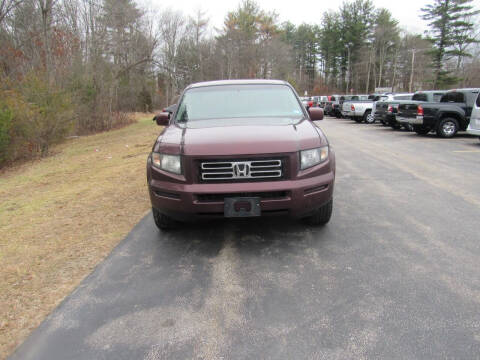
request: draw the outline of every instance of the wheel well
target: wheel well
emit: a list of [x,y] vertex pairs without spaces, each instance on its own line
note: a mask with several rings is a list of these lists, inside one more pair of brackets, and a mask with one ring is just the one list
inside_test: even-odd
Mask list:
[[464,122],[464,120],[459,114],[455,113],[444,113],[440,116],[439,121],[440,121],[444,119],[445,118],[453,118],[458,121],[459,127],[459,131],[460,129],[464,130],[466,129],[466,125]]

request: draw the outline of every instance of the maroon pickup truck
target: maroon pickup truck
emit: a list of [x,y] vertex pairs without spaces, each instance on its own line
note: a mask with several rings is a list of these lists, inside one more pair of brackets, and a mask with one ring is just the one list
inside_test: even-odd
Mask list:
[[147,163],[147,180],[155,223],[161,230],[175,227],[179,221],[188,221],[216,217],[242,217],[274,215],[287,215],[297,218],[306,218],[310,224],[325,224],[331,219],[335,173],[335,156],[324,133],[310,121],[323,119],[323,109],[312,108],[308,111],[303,107],[294,89],[287,82],[272,80],[229,80],[192,84],[185,89],[173,114],[161,113],[156,116],[157,124],[165,126],[153,147]]

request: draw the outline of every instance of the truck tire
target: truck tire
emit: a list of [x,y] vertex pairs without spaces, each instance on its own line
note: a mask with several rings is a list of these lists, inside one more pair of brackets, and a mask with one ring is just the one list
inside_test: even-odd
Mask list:
[[458,131],[459,127],[459,123],[458,122],[455,118],[445,117],[440,120],[437,126],[436,132],[438,137],[446,138],[450,138],[454,136],[455,136]]
[[368,124],[372,124],[375,123],[375,119],[371,112],[371,110],[366,110],[363,116],[363,121]]
[[419,135],[427,135],[431,130],[432,129],[421,126],[413,126],[413,131],[414,131]]
[[307,224],[312,225],[324,225],[328,223],[331,217],[333,208],[333,199],[331,199],[331,200],[321,207],[315,211],[313,215],[309,216],[304,219]]
[[152,212],[155,224],[161,230],[169,230],[174,229],[178,227],[179,223],[170,217],[160,212],[156,209],[152,207]]

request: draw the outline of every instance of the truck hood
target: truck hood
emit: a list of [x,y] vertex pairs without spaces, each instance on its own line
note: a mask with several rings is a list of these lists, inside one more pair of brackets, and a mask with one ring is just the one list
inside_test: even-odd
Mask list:
[[248,125],[201,127],[182,127],[175,125],[169,125],[161,135],[155,146],[155,152],[178,153],[193,156],[231,155],[266,154],[295,152],[301,150],[327,145],[327,141],[324,135],[314,124],[307,120],[302,120],[295,124],[285,124],[275,125],[258,122],[253,126],[250,122]]

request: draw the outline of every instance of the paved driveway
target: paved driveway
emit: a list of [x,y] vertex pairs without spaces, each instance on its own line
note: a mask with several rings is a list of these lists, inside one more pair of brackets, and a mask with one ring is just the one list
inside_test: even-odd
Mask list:
[[338,168],[333,219],[325,228],[308,227],[298,222],[282,219],[223,221],[188,226],[171,233],[158,233],[149,214],[112,253],[48,318],[13,355],[12,359],[349,359],[373,358],[404,359],[446,358],[480,359],[480,141],[466,135],[447,141],[431,136],[421,138],[411,133],[395,131],[376,125],[357,124],[348,120],[328,119],[318,123],[327,133],[336,151]]

